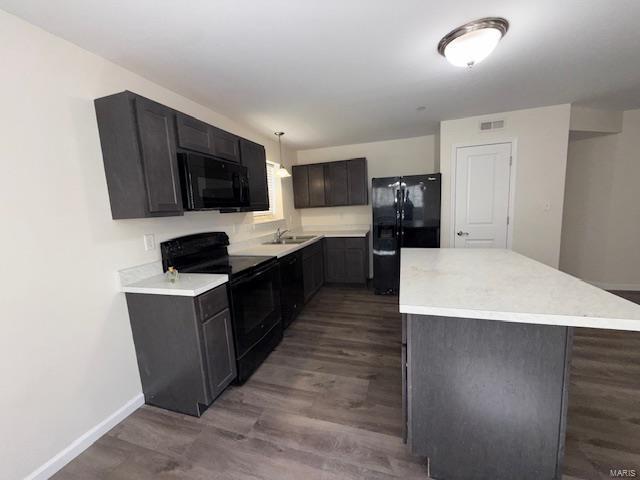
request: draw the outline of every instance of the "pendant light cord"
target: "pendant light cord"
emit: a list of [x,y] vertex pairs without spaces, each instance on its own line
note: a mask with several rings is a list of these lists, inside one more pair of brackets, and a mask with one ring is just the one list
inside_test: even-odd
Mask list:
[[274,132],[275,135],[278,136],[279,150],[279,159],[281,168],[283,168],[282,149],[281,138],[283,134],[284,136],[284,132],[278,131],[280,132]]

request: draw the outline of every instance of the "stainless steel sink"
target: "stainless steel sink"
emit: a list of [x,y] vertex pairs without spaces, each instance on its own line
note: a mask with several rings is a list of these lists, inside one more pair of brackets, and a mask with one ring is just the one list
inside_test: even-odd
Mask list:
[[288,240],[304,240],[304,241],[312,239],[317,237],[317,235],[286,235],[288,236],[284,236],[281,238]]
[[300,244],[305,242],[309,240],[307,239],[303,239],[299,238],[295,239],[291,238],[284,238],[279,241],[273,241],[265,242],[262,244],[267,245],[277,245],[296,244]]
[[300,244],[317,237],[317,235],[288,235],[283,237],[278,241],[275,240],[262,243],[265,245],[278,245],[283,244],[281,245],[292,244]]

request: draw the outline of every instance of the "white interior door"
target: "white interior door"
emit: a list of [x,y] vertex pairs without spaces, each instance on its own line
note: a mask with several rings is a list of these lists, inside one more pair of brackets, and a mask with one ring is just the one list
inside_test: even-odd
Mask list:
[[458,148],[456,156],[454,225],[455,225],[454,246],[472,248],[507,248],[511,166],[511,143],[502,143]]

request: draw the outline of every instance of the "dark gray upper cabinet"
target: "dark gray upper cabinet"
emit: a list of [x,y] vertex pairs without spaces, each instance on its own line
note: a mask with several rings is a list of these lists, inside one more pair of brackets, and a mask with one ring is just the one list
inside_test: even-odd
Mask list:
[[292,166],[292,179],[294,195],[294,204],[295,208],[306,208],[310,206],[309,197],[308,165]]
[[152,101],[140,97],[135,99],[136,113],[137,117],[143,168],[146,182],[149,209],[151,213],[172,212],[182,212],[182,205],[174,133],[174,112],[170,109]]
[[185,149],[196,151],[201,153],[210,154],[214,154],[214,143],[211,128],[209,125],[193,117],[179,113],[176,116],[177,133],[178,141],[178,146]]
[[364,205],[368,204],[368,184],[369,186],[366,158],[357,158],[346,161],[347,171],[348,195],[348,205]]
[[183,211],[176,152],[175,127],[175,112],[167,107],[130,92],[124,92],[95,100],[95,105],[108,190],[111,202],[112,218],[118,219],[181,215]]
[[353,205],[368,205],[368,179],[366,158],[357,158],[349,160],[294,166],[293,171],[294,202],[295,208],[321,207]]
[[340,206],[349,204],[347,170],[347,162],[339,161],[341,162],[331,162],[325,165],[327,174],[325,179],[327,196],[327,206]]
[[266,154],[263,146],[245,139],[240,139],[240,145],[241,163],[248,168],[248,174],[250,198],[250,206],[247,210],[257,211],[268,210],[270,206],[269,201],[267,178]]
[[210,135],[212,136],[213,146],[213,155],[229,161],[240,162],[240,138],[230,133],[216,127],[210,126]]
[[321,207],[326,206],[325,177],[324,168],[324,164],[313,164],[308,166],[309,201],[309,207]]
[[208,124],[190,116],[178,113],[176,118],[178,137],[178,143],[179,147],[215,156],[230,161],[241,162],[240,141],[240,137]]
[[[269,206],[266,172],[266,159],[264,147],[133,93],[127,91],[94,100],[104,165],[111,205],[112,218],[117,219],[183,215],[182,196],[177,149],[188,150],[218,157],[227,161],[242,162],[248,167],[250,206],[241,210],[267,210]],[[239,211],[238,207],[228,211]]]
[[355,283],[366,284],[368,277],[369,270],[368,261],[368,236],[364,237],[344,238],[325,238],[325,280],[329,283]]

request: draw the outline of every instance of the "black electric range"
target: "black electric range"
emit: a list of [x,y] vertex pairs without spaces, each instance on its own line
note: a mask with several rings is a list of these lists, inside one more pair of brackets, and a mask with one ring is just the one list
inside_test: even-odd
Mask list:
[[175,267],[178,271],[188,273],[204,273],[227,274],[231,280],[241,275],[246,275],[272,261],[276,260],[276,256],[229,255],[227,249],[229,242],[227,234],[223,232],[206,232],[180,237],[160,243],[164,270],[171,266]]
[[240,276],[248,274],[275,260],[277,257],[261,256],[237,255],[227,255],[216,260],[203,262],[192,266],[184,267],[181,271],[188,273],[202,273],[227,274],[232,281]]
[[228,292],[232,321],[238,377],[236,383],[244,383],[280,341],[282,337],[282,330],[280,292],[280,273],[279,264],[276,257],[261,256],[229,255],[227,249],[229,243],[228,236],[223,232],[206,232],[177,238],[161,243],[163,270],[173,265],[179,272],[228,274],[230,278]]

